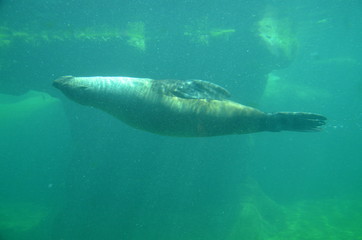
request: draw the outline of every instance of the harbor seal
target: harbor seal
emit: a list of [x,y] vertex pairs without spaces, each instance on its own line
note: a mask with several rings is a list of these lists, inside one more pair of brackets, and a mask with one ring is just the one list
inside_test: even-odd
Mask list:
[[162,135],[182,137],[205,137],[235,134],[242,134],[266,131],[276,132],[283,131],[294,131],[307,132],[320,131],[326,120],[324,116],[318,114],[299,112],[288,112],[266,113],[254,108],[243,105],[226,99],[231,95],[227,90],[215,84],[201,80],[155,80],[147,78],[115,77],[82,77],[64,76],[52,82],[54,86],[62,91],[67,97],[80,104],[94,107],[102,110],[114,116],[132,127]]

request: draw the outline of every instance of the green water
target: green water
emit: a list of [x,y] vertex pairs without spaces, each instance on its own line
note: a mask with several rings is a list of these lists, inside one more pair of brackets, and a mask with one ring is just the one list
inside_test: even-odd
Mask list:
[[[50,1],[0,0],[0,240],[36,239],[45,240],[117,239],[232,240],[246,239],[251,240],[353,240],[362,239],[362,74],[361,69],[362,43],[362,3],[356,0],[258,1],[217,0],[149,1]],[[51,85],[53,80],[63,75],[86,76],[125,76],[161,79],[202,79],[221,85],[231,92],[233,100],[270,112],[281,111],[303,111],[324,114],[329,120],[322,133],[285,132],[206,138],[177,138],[160,136],[134,129],[98,110],[82,106],[70,101]]]

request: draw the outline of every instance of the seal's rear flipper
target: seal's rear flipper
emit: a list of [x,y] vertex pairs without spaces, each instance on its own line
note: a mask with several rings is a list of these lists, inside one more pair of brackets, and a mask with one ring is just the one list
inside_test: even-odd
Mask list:
[[325,125],[327,118],[321,115],[312,113],[296,112],[278,112],[276,113],[267,113],[267,127],[266,131],[278,132],[281,131],[291,131],[310,132],[321,131],[321,126]]

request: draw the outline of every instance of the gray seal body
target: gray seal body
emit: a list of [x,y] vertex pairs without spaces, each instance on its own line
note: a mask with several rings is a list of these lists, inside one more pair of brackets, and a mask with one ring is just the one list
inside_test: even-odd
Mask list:
[[130,126],[157,134],[184,137],[203,137],[233,134],[241,134],[268,131],[278,132],[283,130],[294,131],[319,131],[321,126],[325,124],[326,118],[318,114],[293,112],[287,113],[265,113],[259,110],[228,100],[229,92],[225,89],[215,84],[200,80],[156,80],[145,78],[117,77],[80,77],[64,76],[54,81],[53,85],[75,102],[100,109],[116,117]]

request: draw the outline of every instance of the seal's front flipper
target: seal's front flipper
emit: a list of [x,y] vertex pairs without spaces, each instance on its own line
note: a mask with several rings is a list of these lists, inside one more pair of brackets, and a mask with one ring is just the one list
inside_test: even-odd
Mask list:
[[278,112],[276,113],[271,113],[267,114],[266,127],[266,131],[278,132],[281,131],[289,131],[310,132],[315,132],[321,130],[321,126],[325,125],[327,118],[321,115],[312,113],[296,112]]
[[222,100],[230,97],[230,93],[227,90],[216,84],[202,80],[188,80],[184,81],[178,81],[171,90],[172,94],[176,96],[181,98],[192,99],[205,99]]

